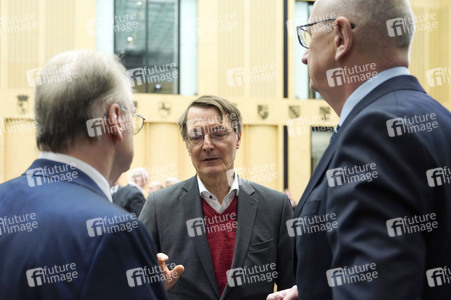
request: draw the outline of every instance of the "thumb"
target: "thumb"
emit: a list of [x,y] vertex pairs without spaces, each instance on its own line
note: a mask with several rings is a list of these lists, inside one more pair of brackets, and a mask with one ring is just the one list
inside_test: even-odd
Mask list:
[[171,277],[176,278],[177,278],[181,275],[183,274],[185,269],[183,265],[179,265],[175,266],[171,273]]

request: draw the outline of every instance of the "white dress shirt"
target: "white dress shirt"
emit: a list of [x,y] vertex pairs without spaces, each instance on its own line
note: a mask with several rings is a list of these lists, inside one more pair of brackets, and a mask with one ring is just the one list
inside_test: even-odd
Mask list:
[[348,98],[345,102],[340,115],[339,126],[342,126],[344,122],[347,117],[358,103],[373,90],[378,86],[390,79],[399,76],[406,75],[410,75],[409,70],[405,67],[395,67],[383,71],[379,73],[375,76],[365,82],[356,89]]
[[41,152],[39,156],[40,159],[45,159],[55,161],[57,162],[75,166],[75,167],[83,172],[92,179],[106,196],[111,203],[112,199],[110,191],[110,187],[108,182],[103,175],[99,172],[93,167],[87,163],[76,158],[71,156],[59,153],[47,152]]
[[198,175],[197,176],[198,181],[199,185],[199,191],[201,198],[205,200],[214,210],[221,214],[223,212],[229,207],[235,197],[239,195],[239,191],[238,176],[234,170],[234,178],[231,185],[230,189],[228,193],[224,199],[222,205],[220,205],[218,200],[215,195],[209,192],[203,183],[200,179]]

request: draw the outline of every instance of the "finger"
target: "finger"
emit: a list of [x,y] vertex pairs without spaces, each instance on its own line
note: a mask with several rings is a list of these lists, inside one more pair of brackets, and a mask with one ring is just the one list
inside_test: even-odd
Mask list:
[[180,276],[184,271],[184,266],[180,265],[178,265],[171,271],[167,271],[165,277],[166,289],[168,290],[173,287],[178,280]]
[[178,278],[179,276],[183,274],[185,269],[183,265],[178,265],[175,267],[174,268],[171,273],[173,273],[174,274],[174,278]]
[[296,285],[292,287],[287,294],[283,299],[284,300],[294,300],[298,299],[298,292],[297,287]]
[[168,256],[166,254],[162,253],[157,253],[157,258],[158,262],[164,262],[168,260]]
[[268,295],[266,300],[282,300],[286,294],[287,294],[289,290],[287,289],[282,291],[281,291]]
[[269,294],[266,299],[267,300],[278,300],[276,298],[276,294],[279,294],[277,293],[271,293],[273,294]]
[[157,255],[157,259],[160,266],[161,270],[165,272],[169,270],[168,269],[165,263],[168,259],[168,256],[166,254],[162,253],[158,253]]

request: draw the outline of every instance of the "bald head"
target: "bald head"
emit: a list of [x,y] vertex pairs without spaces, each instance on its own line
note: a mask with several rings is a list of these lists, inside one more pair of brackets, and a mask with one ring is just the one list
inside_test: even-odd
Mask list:
[[356,33],[356,41],[364,50],[373,51],[382,47],[392,47],[399,50],[409,50],[413,37],[415,28],[413,12],[408,0],[379,0],[375,1],[363,0],[317,0],[312,13],[314,17],[333,13],[338,17],[343,16],[349,19],[358,29]]

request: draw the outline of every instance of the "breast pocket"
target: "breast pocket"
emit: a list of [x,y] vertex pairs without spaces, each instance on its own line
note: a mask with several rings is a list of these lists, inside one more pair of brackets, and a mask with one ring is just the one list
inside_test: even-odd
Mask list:
[[274,239],[272,239],[265,241],[252,244],[249,246],[248,251],[244,265],[249,267],[258,266],[270,266],[271,263],[275,263],[278,261],[276,260],[277,248]]
[[249,253],[260,251],[262,251],[266,249],[270,248],[274,246],[274,240],[272,239],[267,241],[253,244],[249,246]]

